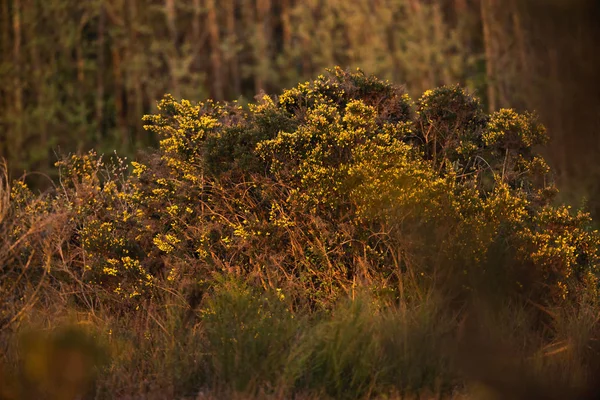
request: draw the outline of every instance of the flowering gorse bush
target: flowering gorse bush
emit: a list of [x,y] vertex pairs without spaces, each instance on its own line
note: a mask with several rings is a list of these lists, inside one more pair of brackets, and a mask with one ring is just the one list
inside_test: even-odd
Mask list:
[[11,228],[16,234],[27,229],[27,216],[59,211],[66,214],[70,232],[58,245],[67,269],[86,284],[103,288],[105,295],[134,300],[151,294],[154,288],[184,285],[194,292],[216,272],[245,276],[250,281],[269,288],[285,288],[295,302],[304,299],[317,306],[327,306],[342,293],[351,293],[358,282],[365,282],[396,299],[406,299],[405,277],[433,282],[435,277],[458,277],[462,288],[473,284],[471,276],[502,280],[510,293],[524,293],[550,302],[577,295],[579,288],[595,289],[600,238],[586,213],[553,204],[555,192],[548,165],[535,150],[547,140],[545,131],[534,115],[506,109],[487,115],[476,99],[457,86],[431,89],[415,102],[399,87],[363,74],[336,69],[274,97],[263,95],[246,110],[235,103],[193,103],[167,96],[159,103],[157,114],[144,117],[146,128],[160,136],[160,148],[129,164],[123,160],[104,163],[95,153],[69,157],[60,162],[61,180],[55,194],[40,205],[26,195],[27,190],[20,182],[13,185],[11,214],[18,223]]

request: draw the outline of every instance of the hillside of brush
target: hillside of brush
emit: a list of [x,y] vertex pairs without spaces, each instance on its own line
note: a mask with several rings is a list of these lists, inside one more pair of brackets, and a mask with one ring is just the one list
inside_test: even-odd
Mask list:
[[52,190],[39,195],[28,188],[24,179],[2,179],[0,200],[0,399],[19,398],[223,398],[399,398],[406,396],[461,398],[530,398],[537,395],[560,399],[587,390],[596,370],[597,294],[600,237],[587,213],[558,204],[551,171],[539,152],[549,136],[534,114],[502,109],[488,115],[475,97],[456,85],[430,89],[415,101],[400,87],[360,72],[336,69],[275,96],[260,94],[250,106],[209,101],[195,104],[165,95],[156,114],[144,117],[146,129],[160,137],[160,147],[140,153],[135,161],[93,153],[66,155],[56,165],[59,178]]

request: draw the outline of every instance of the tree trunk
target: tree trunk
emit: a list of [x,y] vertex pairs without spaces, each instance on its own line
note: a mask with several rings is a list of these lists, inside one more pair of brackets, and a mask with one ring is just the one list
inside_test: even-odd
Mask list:
[[[445,23],[441,8],[438,4],[433,4],[434,31],[436,43],[441,44],[446,40],[444,36],[444,32],[442,28]],[[445,63],[440,63],[441,67],[441,71],[440,72],[441,76],[436,78],[441,78],[441,85],[449,85],[457,82],[451,82],[451,74],[449,70],[450,66]],[[433,81],[434,86],[439,86],[440,82]]]
[[96,119],[99,129],[99,133],[104,134],[104,94],[105,90],[104,79],[105,55],[105,38],[106,18],[106,14],[103,0],[100,0],[98,35],[97,45],[98,53],[97,78],[96,111]]
[[456,15],[460,18],[461,13],[467,10],[467,0],[454,0],[454,6]]
[[[232,82],[234,96],[236,97],[241,95],[241,82],[238,53],[237,55],[237,49],[233,48],[229,61],[230,78]],[[230,42],[234,47],[237,46],[239,38],[237,32],[235,11],[236,9],[236,0],[227,0],[227,29]]]
[[76,59],[77,77],[77,81],[80,88],[83,88],[83,84],[85,79],[84,62],[84,58],[83,51],[84,51],[83,44],[82,29],[81,25],[77,33],[75,47],[76,45]]
[[[128,0],[127,2],[130,19],[129,28],[129,46],[128,61],[134,64],[135,67],[129,69],[130,73],[127,78],[132,80],[133,90],[133,96],[128,96],[128,102],[134,102],[133,109],[128,105],[127,109],[130,116],[128,119],[135,130],[135,145],[142,145],[142,137],[143,129],[140,122],[144,112],[143,107],[143,91],[140,77],[142,73],[139,69],[139,63],[137,59],[139,45],[137,32],[138,26],[138,19],[137,0]],[[134,100],[129,100],[131,98]]]
[[520,71],[524,72],[528,72],[528,67],[525,36],[521,19],[520,12],[518,5],[516,0],[512,0],[511,3],[512,13],[511,11],[514,31],[518,51],[519,55],[520,67]]
[[243,43],[248,50],[244,55],[244,59],[241,64],[245,64],[249,67],[250,74],[254,74],[257,67],[257,62],[255,58],[255,49],[252,38],[256,33],[255,9],[254,5],[256,0],[247,0],[241,9],[243,24],[242,34],[243,38]]
[[169,64],[171,83],[171,89],[176,98],[180,98],[179,82],[176,65],[178,59],[177,30],[176,21],[177,17],[176,4],[175,0],[165,0],[165,10],[167,21],[167,25],[171,41],[172,50],[169,53],[167,61]]
[[411,9],[411,11],[417,13],[421,11],[421,5],[420,0],[408,0],[409,5]]
[[167,19],[167,23],[168,29],[172,44],[176,49],[177,45],[177,34],[176,19],[177,17],[175,0],[165,0],[165,10]]
[[194,9],[192,24],[192,35],[191,39],[193,55],[194,59],[201,58],[202,55],[200,54],[202,46],[203,39],[202,34],[202,9],[201,0],[193,0],[193,11]]
[[255,71],[255,92],[259,93],[265,89],[265,78],[267,72],[268,74],[270,56],[269,51],[269,43],[271,43],[271,30],[269,17],[271,6],[270,0],[257,0],[257,21],[258,25],[257,34],[257,45],[255,49],[255,57],[257,68]]
[[[2,15],[0,22],[2,29],[2,50],[0,53],[0,58],[3,62],[8,61],[10,62],[11,58],[12,58],[9,51],[10,46],[10,32],[11,24],[9,8],[9,0],[2,0],[2,9],[1,7],[0,12]],[[1,92],[4,89],[0,89]]]
[[23,65],[21,65],[21,43],[22,39],[21,22],[21,0],[14,0],[13,7],[13,56],[15,71],[15,85],[14,89],[15,91],[14,95],[16,111],[20,114],[22,111],[23,107],[22,88],[21,73]]
[[[46,110],[48,106],[45,95],[46,87],[43,77],[44,71],[41,61],[39,51],[39,46],[34,44],[36,36],[38,35],[35,24],[24,24],[26,31],[25,39],[29,49],[30,62],[32,67],[32,72],[29,77],[32,85],[35,89],[32,94],[32,98],[27,101],[35,100],[35,107],[39,110]],[[45,170],[50,167],[49,163],[50,150],[48,134],[46,114],[41,113],[39,118],[36,118],[36,126],[39,133],[38,141],[36,144],[42,151],[43,156],[37,160],[33,167],[37,170]],[[32,21],[38,20],[36,5],[34,1],[28,0],[25,5],[31,14],[27,20]]]
[[[10,26],[11,24],[9,12],[9,0],[3,0],[1,9],[2,15],[1,25],[2,27],[2,50],[0,53],[1,64],[10,63],[12,58],[12,57],[9,51],[10,47]],[[8,89],[0,86],[0,108],[0,120],[6,116],[11,108],[12,100],[10,96],[11,94]],[[8,157],[8,144],[9,138],[5,136],[10,135],[10,129],[4,137],[0,137],[0,157]],[[1,163],[4,160],[0,160]]]
[[209,32],[210,44],[210,54],[212,78],[212,95],[217,100],[223,100],[224,96],[223,90],[222,71],[222,61],[220,45],[220,33],[215,4],[215,0],[206,0],[207,16],[207,23]]
[[126,109],[127,105],[123,103],[125,89],[123,79],[121,53],[118,47],[118,43],[114,43],[111,50],[112,66],[114,81],[114,88],[113,93],[115,105],[116,119],[117,127],[119,134],[123,135],[122,140],[122,145],[126,147],[127,141],[127,128]]
[[496,110],[497,106],[497,94],[495,70],[495,47],[493,41],[491,29],[492,7],[494,0],[481,0],[480,7],[481,5],[481,16],[483,32],[486,61],[487,91],[488,103],[489,111],[491,112]]
[[[13,102],[14,100],[15,136],[11,140],[12,142],[10,147],[12,147],[15,154],[19,154],[23,140],[23,131],[22,126],[23,118],[22,114],[23,110],[22,83],[21,78],[21,72],[23,68],[21,57],[21,41],[22,37],[21,26],[21,5],[20,0],[14,0],[13,5],[13,47],[14,77],[14,87]],[[10,160],[11,153],[10,148],[8,156]]]
[[283,51],[284,53],[290,49],[291,45],[292,35],[290,19],[290,0],[281,0],[281,15],[282,33]]

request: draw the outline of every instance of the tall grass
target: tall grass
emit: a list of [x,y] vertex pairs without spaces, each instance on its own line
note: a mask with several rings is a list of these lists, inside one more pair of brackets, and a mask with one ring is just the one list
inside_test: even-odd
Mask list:
[[287,379],[298,387],[305,387],[323,392],[334,398],[359,398],[391,392],[408,393],[418,393],[423,390],[442,391],[451,387],[453,381],[444,347],[444,336],[450,334],[453,326],[450,319],[441,315],[441,308],[431,299],[421,304],[405,307],[384,304],[368,293],[363,293],[355,299],[345,299],[325,318],[321,319],[305,332],[291,353],[292,357],[286,373]]
[[[330,311],[314,313],[306,309],[292,309],[283,292],[258,290],[232,278],[219,278],[190,318],[188,309],[173,296],[151,303],[133,315],[119,317],[96,314],[96,320],[55,315],[55,322],[32,314],[29,326],[38,330],[24,329],[11,338],[12,371],[40,390],[51,387],[52,370],[58,367],[48,358],[64,340],[61,325],[69,323],[68,335],[90,339],[70,348],[83,359],[96,360],[97,353],[109,356],[101,364],[86,366],[88,371],[97,371],[92,382],[88,374],[71,376],[72,385],[91,398],[195,398],[201,393],[213,395],[228,393],[233,396],[287,398],[294,396],[353,399],[404,393],[418,394],[424,390],[449,392],[456,383],[443,347],[443,336],[452,332],[453,320],[441,317],[439,307],[434,300],[409,307],[385,304],[371,293],[365,292],[353,299],[344,299]],[[45,349],[32,361],[32,346],[24,352],[23,339]],[[76,398],[61,394],[58,398]],[[20,395],[29,393],[21,387]]]
[[136,312],[119,316],[97,309],[95,313],[76,311],[70,306],[51,308],[43,304],[34,307],[17,329],[3,335],[5,352],[2,358],[0,399],[50,398],[55,399],[89,398],[200,399],[226,398],[259,399],[471,398],[475,399],[520,398],[581,398],[594,380],[599,358],[597,352],[598,306],[590,301],[575,309],[544,310],[537,313],[514,303],[492,308],[481,303],[459,312],[449,310],[442,298],[431,291],[420,302],[402,303],[390,301],[365,288],[353,296],[342,299],[329,311],[294,308],[283,292],[260,289],[230,277],[218,276],[204,295],[200,304],[194,310],[176,293],[166,293],[146,303]]

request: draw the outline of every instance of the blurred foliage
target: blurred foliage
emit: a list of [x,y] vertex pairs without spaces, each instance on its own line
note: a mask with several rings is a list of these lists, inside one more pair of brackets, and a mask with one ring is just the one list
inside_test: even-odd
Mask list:
[[20,333],[18,339],[18,368],[12,369],[13,375],[3,374],[0,368],[0,382],[3,386],[0,390],[0,399],[29,399],[40,398],[58,400],[69,400],[93,393],[95,382],[98,373],[108,362],[104,352],[103,340],[88,329],[78,325],[69,325],[65,324],[46,331],[37,328],[24,330]]

